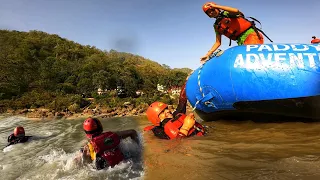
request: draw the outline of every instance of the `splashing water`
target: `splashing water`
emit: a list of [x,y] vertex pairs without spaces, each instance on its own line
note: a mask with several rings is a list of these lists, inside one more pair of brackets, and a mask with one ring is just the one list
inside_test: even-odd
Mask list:
[[[0,120],[0,146],[5,147],[7,140],[7,136],[11,134],[15,126],[23,126],[27,135],[32,135],[32,140],[22,144],[17,144],[6,147],[0,153],[0,169],[1,179],[57,179],[77,179],[140,179],[144,174],[141,155],[142,153],[142,147],[128,139],[121,141],[120,146],[126,157],[124,161],[112,168],[104,169],[99,171],[95,169],[93,163],[89,164],[79,164],[74,160],[80,148],[84,145],[86,141],[82,127],[83,119],[75,120],[50,120],[34,121],[19,117],[5,117]],[[136,125],[126,118],[120,118],[111,123],[102,120],[103,126],[109,128],[104,130],[122,130],[130,128],[137,129]],[[142,139],[140,134],[140,141]]]

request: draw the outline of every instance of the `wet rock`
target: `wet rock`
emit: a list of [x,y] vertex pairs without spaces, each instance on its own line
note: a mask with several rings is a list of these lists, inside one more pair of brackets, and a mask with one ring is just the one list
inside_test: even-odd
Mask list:
[[49,118],[54,118],[54,112],[48,112],[46,117]]
[[27,109],[21,109],[23,110],[18,110],[18,114],[24,114],[29,112],[29,110]]
[[146,110],[150,106],[146,103],[143,103],[137,106],[135,106],[130,102],[126,102],[120,107],[116,107],[110,108],[106,107],[102,107],[98,105],[97,106],[93,108],[87,107],[86,108],[81,110],[79,114],[76,114],[68,109],[60,112],[56,112],[55,110],[51,110],[43,108],[29,109],[23,109],[14,111],[9,109],[5,111],[10,112],[14,114],[20,114],[30,118],[48,118],[50,119],[67,117],[70,118],[81,116],[96,116],[100,118],[120,117],[129,116],[144,115]]
[[135,109],[134,108],[131,112],[131,114],[136,115],[137,115],[137,110]]
[[100,110],[101,114],[104,114],[112,112],[112,109],[110,108],[101,108]]
[[126,107],[127,106],[131,105],[131,102],[126,102],[122,105]]
[[12,114],[15,112],[13,109],[7,109],[7,111],[5,112]]
[[133,105],[129,105],[128,107],[127,105],[127,110],[131,111],[132,109],[133,111],[134,107]]
[[56,112],[55,115],[56,118],[62,118],[65,114],[61,112]]
[[140,113],[144,113],[146,111],[143,109],[141,109],[137,112]]

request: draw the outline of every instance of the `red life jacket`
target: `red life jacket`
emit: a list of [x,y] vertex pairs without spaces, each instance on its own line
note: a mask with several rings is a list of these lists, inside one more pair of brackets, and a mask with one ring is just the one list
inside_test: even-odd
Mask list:
[[[179,132],[179,131],[183,124],[186,117],[186,115],[181,113],[178,113],[175,118],[170,120],[165,123],[164,128],[165,133],[169,136],[170,139],[172,139],[176,138]],[[198,136],[203,136],[205,131],[204,127],[202,125],[197,122],[196,121],[194,127],[192,127],[189,131],[187,136],[197,135]]]
[[112,167],[117,164],[121,162],[124,158],[124,157],[119,147],[120,142],[120,138],[116,133],[110,132],[105,132],[100,135],[91,139],[90,143],[91,143],[97,155],[101,156],[109,165],[110,166]]
[[310,42],[313,44],[315,44],[320,43],[320,39],[314,39]]
[[235,16],[229,15],[229,17],[225,15],[224,15],[222,11],[216,19],[216,23],[215,21],[214,26],[219,33],[229,38],[230,42],[229,47],[231,44],[231,40],[236,40],[244,33],[251,28],[253,28],[260,40],[261,36],[258,32],[259,31],[265,36],[272,42],[273,42],[263,31],[257,28],[256,27],[254,21],[258,21],[256,22],[260,23],[259,21],[252,17],[250,17],[253,21],[250,21],[243,16],[244,15],[239,16]]

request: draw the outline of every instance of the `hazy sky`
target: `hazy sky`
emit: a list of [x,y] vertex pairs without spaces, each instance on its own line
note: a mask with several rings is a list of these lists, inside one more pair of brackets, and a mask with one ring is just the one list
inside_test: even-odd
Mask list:
[[[213,29],[213,20],[206,16],[201,9],[205,0],[131,0],[5,0],[0,0],[0,29],[21,30],[19,31],[39,30],[56,34],[84,45],[91,45],[103,50],[113,49],[137,54],[162,64],[166,64],[173,68],[178,67],[188,67],[195,70],[200,64],[200,57],[206,54],[215,41],[215,35]],[[262,28],[269,37],[276,43],[310,43],[312,36],[320,37],[320,1],[316,0],[293,1],[289,0],[274,0],[264,1],[242,0],[224,1],[214,1],[219,4],[238,8],[247,16],[253,16],[262,22]],[[229,39],[223,38],[223,45],[219,48],[224,49],[229,48]],[[266,39],[265,43],[271,43]],[[246,2],[256,2],[251,4]],[[237,45],[234,41],[232,45]]]

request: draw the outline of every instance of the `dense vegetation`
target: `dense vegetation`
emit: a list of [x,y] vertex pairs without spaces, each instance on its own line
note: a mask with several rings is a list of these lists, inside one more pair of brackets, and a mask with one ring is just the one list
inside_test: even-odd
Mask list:
[[[158,83],[167,87],[176,86],[181,86],[184,82],[187,75],[191,70],[186,68],[180,69],[172,69],[166,65],[162,65],[137,55],[112,50],[108,51],[102,51],[93,46],[85,46],[63,38],[43,32],[38,31],[22,32],[16,31],[0,30],[0,107],[2,111],[9,107],[13,109],[32,108],[37,108],[41,107],[58,110],[62,110],[71,106],[76,109],[86,105],[86,98],[94,98],[96,103],[111,107],[117,106],[117,103],[130,100],[138,104],[142,102],[148,103],[161,98],[156,89]],[[126,98],[119,100],[117,93],[113,90],[122,85],[126,92]],[[112,90],[101,96],[97,94],[98,88]],[[146,94],[138,98],[135,98],[137,89],[142,91]]]

